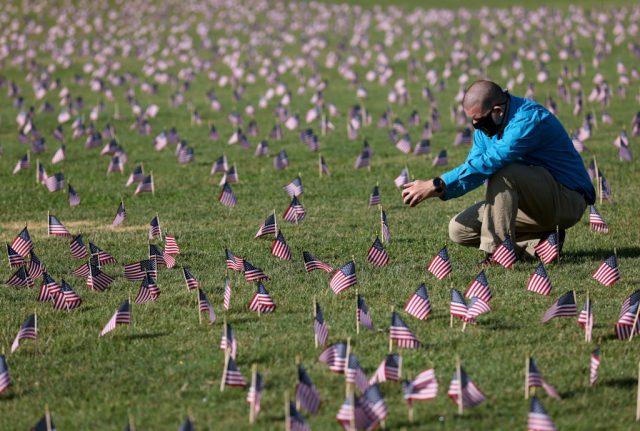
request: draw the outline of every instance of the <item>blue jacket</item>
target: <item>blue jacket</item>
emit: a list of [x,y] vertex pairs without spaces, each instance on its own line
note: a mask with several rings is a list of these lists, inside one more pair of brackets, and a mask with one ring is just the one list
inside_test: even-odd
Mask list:
[[555,180],[566,187],[582,194],[590,205],[595,202],[595,190],[585,168],[581,157],[574,147],[570,138],[559,120],[545,108],[536,102],[510,95],[509,110],[507,114],[507,123],[502,133],[489,138],[477,129],[474,135],[474,144],[463,164],[444,174],[442,178],[446,185],[446,190],[442,200],[459,197],[476,188],[501,168],[512,163],[521,163],[526,165],[541,166],[548,170]]

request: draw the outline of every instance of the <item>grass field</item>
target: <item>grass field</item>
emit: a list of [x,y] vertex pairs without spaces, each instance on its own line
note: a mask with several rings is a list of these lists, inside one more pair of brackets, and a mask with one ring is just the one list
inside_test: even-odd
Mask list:
[[[625,99],[617,95],[616,61],[623,61],[629,70],[639,62],[627,45],[636,42],[630,34],[621,44],[614,44],[612,9],[600,8],[612,18],[601,23],[612,50],[597,69],[592,65],[593,45],[591,35],[580,35],[563,4],[562,20],[573,32],[583,57],[562,62],[556,55],[563,28],[549,19],[539,19],[540,32],[514,21],[493,41],[504,45],[503,59],[488,66],[486,76],[504,84],[518,73],[511,69],[511,54],[538,47],[539,39],[546,38],[552,59],[547,65],[551,79],[535,85],[535,99],[542,103],[549,94],[558,102],[559,117],[569,132],[581,125],[586,112],[594,111],[599,123],[583,154],[586,164],[594,155],[612,185],[615,202],[597,205],[611,233],[591,233],[587,216],[568,232],[562,260],[547,267],[554,289],[549,297],[536,296],[524,287],[537,262],[520,261],[510,270],[491,267],[486,272],[493,291],[492,311],[463,333],[460,322],[449,328],[449,288],[465,289],[478,273],[479,251],[448,244],[454,272],[442,282],[425,272],[425,265],[447,240],[448,219],[482,197],[482,188],[450,202],[429,201],[413,209],[405,207],[392,181],[406,164],[415,178],[430,178],[444,171],[431,166],[431,157],[406,156],[395,149],[376,122],[388,105],[405,124],[414,108],[427,120],[433,107],[421,95],[426,70],[419,70],[416,81],[406,80],[411,100],[407,105],[388,104],[386,95],[397,78],[408,79],[406,60],[392,61],[395,73],[386,85],[364,82],[369,97],[362,101],[355,97],[356,87],[325,66],[326,55],[348,36],[328,28],[321,32],[329,46],[319,50],[318,73],[329,82],[324,99],[338,107],[341,116],[331,119],[337,129],[319,139],[321,151],[333,175],[318,178],[318,156],[301,143],[297,131],[286,131],[283,141],[269,140],[270,158],[253,158],[254,146],[274,127],[277,96],[265,110],[257,107],[259,97],[274,86],[258,75],[256,84],[247,84],[243,101],[235,101],[230,86],[220,87],[203,71],[195,75],[180,107],[168,104],[185,78],[158,87],[157,95],[141,92],[143,60],[113,54],[122,67],[113,74],[132,73],[139,81],[113,87],[114,103],[89,90],[83,67],[95,54],[72,53],[70,67],[52,72],[74,97],[83,96],[85,122],[93,105],[105,100],[105,109],[95,124],[100,131],[111,121],[129,160],[124,174],[106,174],[109,158],[84,148],[84,138],[71,140],[70,122],[63,125],[67,138],[67,159],[59,165],[49,163],[59,144],[51,137],[57,114],[37,113],[34,122],[47,139],[47,152],[31,156],[31,169],[12,175],[13,166],[29,149],[17,141],[16,110],[6,88],[11,80],[21,88],[26,107],[40,107],[46,99],[58,109],[58,89],[49,91],[43,100],[35,100],[27,67],[11,61],[25,52],[16,41],[0,72],[7,79],[0,91],[0,185],[0,240],[10,242],[27,223],[38,255],[56,281],[65,278],[84,300],[80,308],[67,314],[35,300],[39,289],[0,288],[0,341],[15,385],[0,396],[0,430],[19,430],[34,426],[48,404],[58,430],[121,429],[131,414],[139,430],[176,430],[188,414],[200,430],[249,429],[245,390],[219,387],[225,355],[218,347],[222,330],[226,247],[261,268],[273,279],[266,286],[278,307],[276,313],[259,317],[246,307],[255,289],[237,274],[230,274],[233,294],[227,318],[238,340],[238,366],[247,379],[255,362],[266,383],[257,429],[284,429],[283,395],[294,393],[297,380],[295,359],[298,354],[323,398],[319,415],[307,417],[312,430],[337,429],[335,417],[344,399],[344,378],[317,361],[321,350],[314,347],[312,305],[316,297],[330,327],[329,343],[349,338],[364,370],[371,374],[386,355],[392,306],[426,346],[418,350],[402,350],[404,375],[413,375],[434,366],[440,387],[436,400],[416,405],[416,423],[409,424],[400,384],[381,385],[389,410],[387,429],[525,429],[529,403],[523,396],[525,356],[534,356],[546,380],[557,387],[563,399],[540,398],[559,429],[633,429],[639,342],[619,342],[612,335],[620,304],[640,283],[639,180],[637,162],[620,162],[612,142],[638,109],[638,80],[631,80]],[[158,281],[162,294],[156,303],[133,306],[133,328],[120,327],[100,340],[98,334],[122,300],[137,293],[138,285],[122,278],[122,264],[146,258],[148,223],[158,213],[164,231],[175,235],[182,251],[177,263],[191,267],[219,317],[214,325],[199,324],[194,291],[186,291],[181,269],[160,269]],[[58,26],[77,31],[72,46],[81,47],[83,40],[109,43],[135,40],[134,33],[147,43],[146,30],[165,36],[188,16],[194,20],[187,32],[197,40],[196,23],[209,22],[212,41],[236,36],[241,45],[248,40],[246,18],[211,8],[212,18],[187,6],[144,7],[134,2],[125,7],[115,3],[114,33],[83,26],[82,12]],[[118,264],[104,269],[117,280],[105,293],[94,293],[70,272],[82,262],[71,258],[68,240],[47,237],[47,211],[57,216],[73,234],[79,233],[116,257]],[[367,301],[377,330],[355,334],[355,288],[335,297],[328,286],[329,274],[303,271],[303,249],[338,267],[355,257],[359,291]],[[279,218],[291,201],[281,188],[301,173],[307,217],[298,226],[278,221],[294,255],[292,262],[281,261],[270,254],[271,239],[252,239],[265,217],[275,208]],[[469,148],[451,145],[458,127],[449,119],[462,69],[458,64],[441,92],[434,91],[444,127],[431,140],[433,153],[447,148],[450,168],[463,161]],[[594,343],[587,343],[574,318],[560,318],[541,325],[542,315],[559,295],[574,288],[580,308],[588,291],[594,303]],[[460,416],[446,395],[457,357],[489,400]],[[392,262],[383,269],[366,262],[367,250],[379,230],[379,210],[366,207],[370,191],[378,181],[393,240],[386,246]],[[413,28],[432,29],[437,58],[430,66],[441,73],[453,44],[449,31],[461,24],[459,16],[454,23],[405,25],[387,50],[391,55],[411,40]],[[45,12],[12,10],[5,4],[7,14],[16,19],[16,29],[3,25],[2,35],[24,31],[28,15],[43,23],[45,31],[31,37],[40,67],[53,62],[50,52],[40,53],[47,30],[60,15],[54,6]],[[234,129],[226,120],[228,112],[242,111],[249,102],[255,107],[259,136],[250,138],[252,150],[226,144]],[[211,163],[223,154],[237,166],[241,183],[232,185],[239,203],[231,210],[217,202],[220,174],[209,176]],[[586,110],[578,116],[556,96],[556,80],[565,65],[572,74],[581,62],[586,73],[568,80],[582,83]],[[63,192],[50,193],[35,181],[35,159],[42,161],[49,174],[62,171],[81,197],[81,205],[71,208]],[[153,136],[173,126],[195,151],[195,162],[178,166],[173,146],[157,153],[152,147]],[[125,97],[129,86],[143,108],[154,102],[161,108],[148,137],[128,128],[135,121]],[[421,281],[427,284],[434,312],[422,323],[400,310]],[[607,110],[615,120],[613,126],[600,123],[603,106],[585,101],[599,71],[615,90]],[[346,113],[357,102],[371,112],[374,122],[350,142],[345,133]],[[138,162],[154,174],[156,193],[135,195],[125,184],[129,173]],[[612,287],[602,287],[590,274],[616,249],[622,279]],[[38,316],[39,341],[24,340],[17,352],[9,355],[10,345],[24,319],[35,310]],[[290,70],[280,77],[293,93],[290,111],[305,116],[313,90],[297,96],[298,80]],[[287,33],[299,37],[317,14],[294,14],[281,24]],[[463,44],[474,55],[481,48],[479,19],[472,16]],[[603,349],[599,380],[593,388],[588,385],[589,356],[597,344]],[[535,82],[537,62],[523,60],[524,81],[510,88],[512,94],[523,95],[529,82]],[[352,168],[365,137],[374,148],[370,170]],[[229,66],[194,42],[194,51],[220,74],[230,75]],[[262,59],[276,49],[264,43],[253,53],[242,51],[241,61]],[[127,207],[127,221],[114,229],[110,225],[121,198]],[[625,26],[638,25],[639,8],[627,6],[620,17]],[[285,148],[291,167],[275,172],[271,158]],[[307,59],[298,39],[284,48],[283,56]],[[206,94],[212,88],[223,106],[222,112],[212,112]],[[216,143],[208,138],[208,122],[216,125],[221,137]],[[190,105],[202,115],[204,124],[192,127]],[[259,24],[267,23],[267,15],[252,3]],[[178,62],[166,71],[175,76],[188,65]],[[515,28],[522,28],[526,39],[509,41]],[[421,126],[409,128],[413,144],[419,139]],[[370,44],[385,39],[380,31],[371,31]],[[4,264],[0,277],[5,281],[13,271]],[[374,66],[353,66],[360,76]],[[308,78],[313,73],[307,65],[299,72]],[[83,85],[73,81],[74,74],[85,76]],[[422,47],[414,55],[424,67]],[[477,57],[470,56],[470,68],[478,67]],[[637,138],[631,138],[631,149],[637,153]],[[223,28],[236,22],[245,23],[230,30]],[[346,9],[342,14],[353,19],[355,12]],[[166,58],[178,58],[171,48]],[[117,108],[122,119],[111,118]]]

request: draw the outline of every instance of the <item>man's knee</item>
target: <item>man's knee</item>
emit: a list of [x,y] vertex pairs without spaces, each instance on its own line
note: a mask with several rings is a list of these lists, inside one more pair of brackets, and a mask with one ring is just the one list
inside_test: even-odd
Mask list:
[[457,217],[453,217],[449,223],[449,238],[454,242],[460,244],[465,244],[469,242],[470,238],[469,231],[470,229],[456,220]]
[[522,171],[523,165],[516,163],[512,163],[508,165],[503,167],[494,174],[489,178],[487,186],[490,188],[494,186],[498,185],[502,187],[505,185],[508,187],[512,187],[517,177]]

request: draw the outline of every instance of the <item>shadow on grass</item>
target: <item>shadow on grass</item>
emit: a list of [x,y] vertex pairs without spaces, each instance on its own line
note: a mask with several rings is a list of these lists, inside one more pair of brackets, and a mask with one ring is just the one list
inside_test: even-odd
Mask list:
[[[562,262],[569,262],[573,263],[578,262],[586,258],[598,260],[599,259],[604,259],[612,254],[613,250],[610,248],[596,248],[598,249],[568,251],[562,254]],[[616,252],[618,257],[625,258],[636,258],[640,257],[640,247],[625,247],[621,248],[617,248]]]
[[159,338],[165,336],[169,334],[169,332],[165,331],[166,332],[145,333],[135,333],[132,335],[128,335],[127,338],[132,340],[141,339],[150,339]]
[[631,388],[637,386],[637,380],[628,376],[627,378],[623,378],[611,379],[605,381],[600,384],[613,387],[620,388]]

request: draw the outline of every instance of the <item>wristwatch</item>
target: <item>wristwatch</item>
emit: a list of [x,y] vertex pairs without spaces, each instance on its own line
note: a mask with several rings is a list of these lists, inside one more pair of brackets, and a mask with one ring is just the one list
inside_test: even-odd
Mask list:
[[443,180],[439,177],[435,177],[432,181],[435,188],[435,191],[438,193],[442,193],[444,190],[445,184]]

